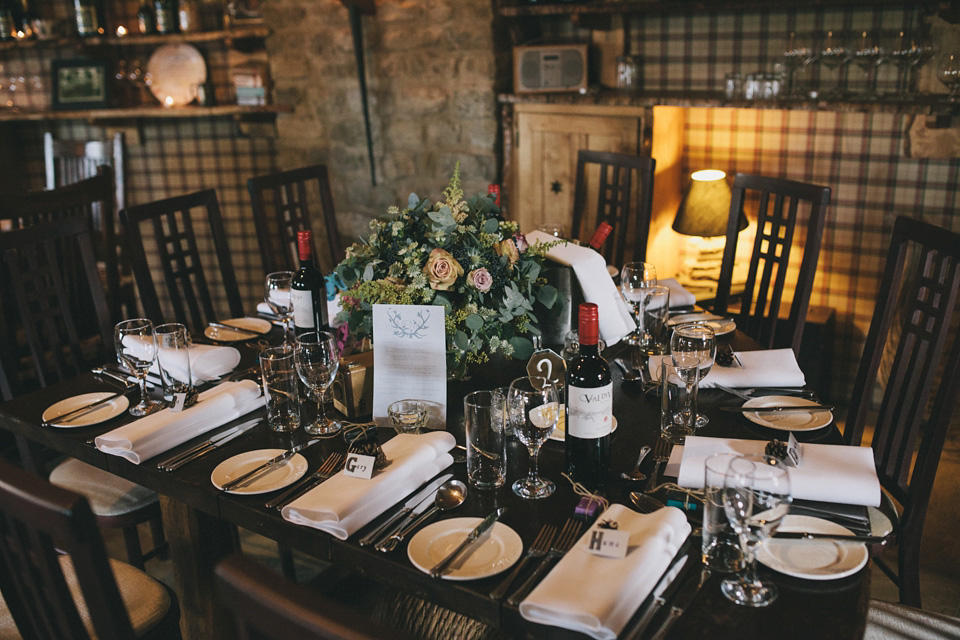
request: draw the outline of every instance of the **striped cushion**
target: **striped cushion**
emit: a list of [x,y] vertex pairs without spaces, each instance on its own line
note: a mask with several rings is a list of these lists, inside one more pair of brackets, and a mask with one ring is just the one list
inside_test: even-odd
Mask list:
[[121,515],[140,508],[158,500],[155,492],[98,468],[71,458],[58,465],[49,476],[49,481],[55,485],[84,495],[88,500],[94,514],[100,516],[114,516]]

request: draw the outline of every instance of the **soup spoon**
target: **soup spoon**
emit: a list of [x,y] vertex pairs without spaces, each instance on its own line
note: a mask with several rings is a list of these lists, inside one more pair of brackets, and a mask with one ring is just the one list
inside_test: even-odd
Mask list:
[[378,551],[385,552],[391,551],[413,531],[429,518],[439,511],[447,511],[458,507],[465,501],[467,493],[467,486],[461,481],[452,479],[441,485],[436,494],[434,501],[434,505],[405,528],[395,533],[375,547]]

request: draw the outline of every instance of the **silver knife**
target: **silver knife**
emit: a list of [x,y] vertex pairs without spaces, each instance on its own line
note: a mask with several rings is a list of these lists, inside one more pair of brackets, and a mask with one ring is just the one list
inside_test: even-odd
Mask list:
[[90,370],[93,374],[109,378],[122,384],[126,387],[130,387],[135,385],[135,383],[120,375],[107,370],[102,367],[96,367]]
[[751,413],[755,412],[759,413],[780,412],[811,411],[831,411],[835,408],[831,405],[824,405],[814,404],[812,405],[797,405],[777,406],[755,407],[720,407],[723,411],[728,411],[744,413]]
[[680,587],[676,595],[673,599],[673,603],[670,608],[668,615],[656,632],[651,638],[651,640],[662,640],[666,635],[672,626],[682,615],[694,600],[706,581],[710,575],[710,570],[705,567],[701,570],[699,578],[692,576],[688,576],[685,581]]
[[124,389],[108,395],[100,399],[82,406],[53,417],[48,420],[43,421],[43,426],[49,426],[55,423],[69,422],[93,409],[108,403],[123,395],[137,387],[129,386]]
[[322,438],[316,438],[300,444],[284,452],[231,480],[224,484],[221,488],[222,491],[228,491],[242,484],[253,477],[277,466],[299,452],[317,443],[321,442]]
[[374,545],[375,549],[381,552],[391,552],[410,533],[417,528],[430,517],[439,510],[435,503],[436,490],[427,496],[388,534]]
[[497,509],[484,518],[452,552],[431,569],[430,575],[435,578],[439,578],[448,570],[450,566],[458,557],[481,537],[506,511],[505,506]]
[[227,324],[216,322],[209,322],[208,326],[218,329],[222,329],[245,335],[251,338],[256,337],[263,334],[250,330]]
[[403,507],[379,527],[375,530],[369,533],[359,540],[360,546],[368,546],[372,544],[377,540],[393,526],[410,513],[422,502],[427,499],[433,500],[433,495],[440,485],[452,478],[452,474],[446,474],[434,480],[427,485],[404,503]]
[[158,463],[157,468],[164,471],[174,471],[189,462],[226,443],[248,431],[261,422],[263,418],[257,418],[235,426],[211,437],[207,440],[196,445],[176,455],[170,457]]
[[786,532],[778,531],[773,534],[772,538],[780,540],[814,540],[818,539],[842,542],[851,542],[867,544],[879,544],[888,540],[888,536],[863,536],[848,534],[834,534],[811,532]]
[[652,590],[652,600],[640,618],[623,633],[622,638],[630,639],[639,637],[647,627],[652,619],[663,606],[666,601],[663,596],[664,592],[680,574],[689,559],[688,551],[681,551],[674,558]]

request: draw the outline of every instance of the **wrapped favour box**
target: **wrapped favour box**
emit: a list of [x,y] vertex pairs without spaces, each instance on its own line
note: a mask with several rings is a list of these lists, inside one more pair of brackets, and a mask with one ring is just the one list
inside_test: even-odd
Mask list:
[[373,351],[371,350],[342,358],[332,388],[334,408],[349,419],[354,420],[363,416],[369,416],[372,412],[373,388]]

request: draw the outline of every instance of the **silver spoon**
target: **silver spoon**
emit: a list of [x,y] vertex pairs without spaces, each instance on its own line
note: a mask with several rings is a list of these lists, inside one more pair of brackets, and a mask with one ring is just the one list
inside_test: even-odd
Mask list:
[[644,481],[648,476],[640,471],[640,466],[647,455],[651,451],[651,447],[645,444],[640,450],[638,458],[633,469],[629,472],[623,472],[620,474],[623,479],[629,481]]
[[665,506],[665,504],[658,500],[646,494],[639,492],[631,492],[629,495],[631,501],[636,508],[642,513],[651,513]]
[[628,366],[622,358],[615,358],[614,362],[620,367],[623,372],[623,381],[629,382],[638,380],[643,381],[643,377],[641,372]]
[[435,496],[434,505],[406,527],[374,546],[378,551],[385,552],[391,551],[413,531],[429,518],[439,511],[445,511],[453,509],[459,506],[465,501],[467,494],[467,486],[459,480],[452,479],[440,486]]

